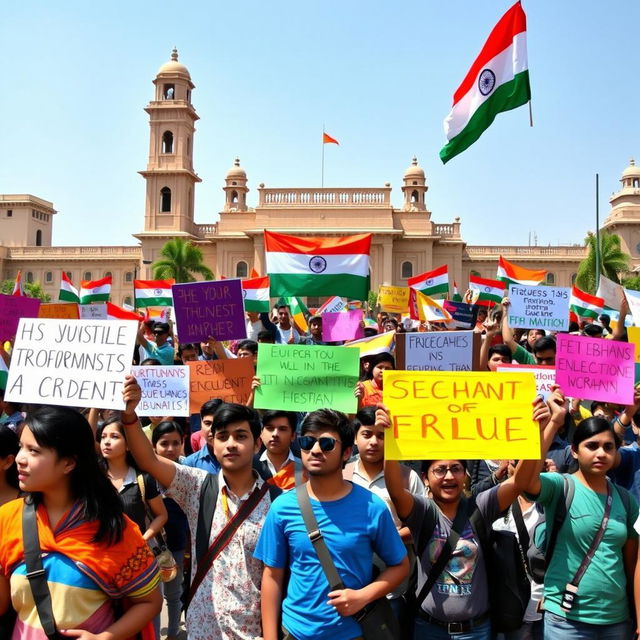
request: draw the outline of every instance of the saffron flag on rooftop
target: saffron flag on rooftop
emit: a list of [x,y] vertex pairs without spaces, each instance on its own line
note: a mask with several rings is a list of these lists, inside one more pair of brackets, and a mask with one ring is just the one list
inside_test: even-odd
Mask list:
[[408,279],[407,283],[409,287],[421,292],[426,295],[431,297],[436,296],[448,297],[449,288],[448,269],[448,265],[444,265],[438,268]]
[[160,306],[173,306],[172,287],[175,283],[175,279],[167,279],[163,280],[134,280],[135,309],[142,308]]
[[73,284],[71,280],[64,271],[62,271],[60,288],[59,293],[59,300],[62,301],[76,303],[80,303],[80,299],[78,289]]
[[245,311],[262,313],[261,312],[269,313],[270,307],[269,282],[268,275],[263,277],[259,277],[247,279],[241,281],[244,299],[244,305]]
[[108,302],[112,283],[112,276],[108,276],[101,279],[92,281],[90,280],[85,280],[81,281],[80,296],[80,304],[89,304],[93,302]]
[[469,288],[473,294],[472,302],[481,306],[492,306],[496,304],[500,304],[505,294],[505,283],[501,280],[486,279],[472,274],[469,277]]
[[483,48],[469,70],[463,81],[454,94],[452,110],[444,121],[445,132],[448,142],[439,153],[444,164],[476,142],[484,131],[491,125],[498,113],[510,110],[526,104],[531,98],[528,69],[526,34],[526,17],[520,2],[516,2],[502,17],[492,31]]
[[533,270],[525,268],[510,262],[500,256],[497,274],[498,279],[504,281],[506,285],[513,284],[518,284],[526,286],[535,286],[541,284],[546,277],[548,271],[544,270]]
[[339,145],[339,142],[334,138],[323,131],[323,144],[327,144],[332,143],[338,145]]
[[270,296],[329,296],[336,295],[366,301],[369,288],[369,256],[372,237],[371,233],[340,237],[299,237],[286,235],[265,230],[264,234],[267,271],[270,279]]

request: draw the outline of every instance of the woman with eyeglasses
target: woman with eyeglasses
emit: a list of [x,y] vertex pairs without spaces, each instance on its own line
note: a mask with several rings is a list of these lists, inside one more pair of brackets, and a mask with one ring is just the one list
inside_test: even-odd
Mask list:
[[[462,637],[472,640],[491,640],[489,589],[486,561],[478,537],[469,520],[474,504],[465,498],[466,461],[456,459],[423,461],[423,471],[428,489],[428,497],[414,495],[404,488],[400,466],[397,461],[385,460],[385,480],[387,489],[400,518],[410,530],[415,544],[418,567],[416,591],[414,640],[445,640]],[[510,478],[475,497],[476,506],[487,528],[512,504],[521,490],[514,479]],[[448,540],[454,526],[460,534],[442,571],[435,575],[431,571]],[[545,426],[550,417],[549,407],[538,397],[534,404],[533,419]],[[376,425],[390,427],[389,413],[381,406],[376,413]]]

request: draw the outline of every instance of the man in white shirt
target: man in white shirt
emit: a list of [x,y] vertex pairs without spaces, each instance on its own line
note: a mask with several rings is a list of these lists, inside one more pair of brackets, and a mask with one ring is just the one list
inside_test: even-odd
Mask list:
[[280,305],[277,310],[278,314],[278,321],[277,330],[280,342],[284,344],[298,344],[300,341],[300,335],[291,322],[290,308],[285,305]]

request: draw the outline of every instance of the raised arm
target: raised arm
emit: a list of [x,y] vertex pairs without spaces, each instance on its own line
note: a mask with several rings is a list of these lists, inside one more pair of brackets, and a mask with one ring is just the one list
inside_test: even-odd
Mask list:
[[512,328],[510,327],[508,318],[510,302],[509,298],[505,297],[502,301],[501,305],[502,307],[502,318],[501,325],[503,342],[508,345],[513,355],[516,352],[518,345],[514,338],[514,334]]
[[619,310],[619,317],[617,322],[616,327],[612,335],[612,340],[622,340],[625,338],[626,330],[625,323],[626,317],[629,311],[628,301],[624,295]]
[[479,356],[481,370],[489,370],[488,363],[488,354],[494,338],[500,330],[500,322],[492,321],[487,320],[484,324],[486,332],[481,344],[480,357]]

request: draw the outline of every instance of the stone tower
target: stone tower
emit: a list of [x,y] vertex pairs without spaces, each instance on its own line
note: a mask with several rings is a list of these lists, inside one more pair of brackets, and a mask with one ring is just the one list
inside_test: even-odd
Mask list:
[[410,167],[405,171],[402,189],[404,196],[403,210],[408,211],[426,211],[425,195],[428,188],[426,182],[424,170],[418,165],[416,156],[414,156]]

